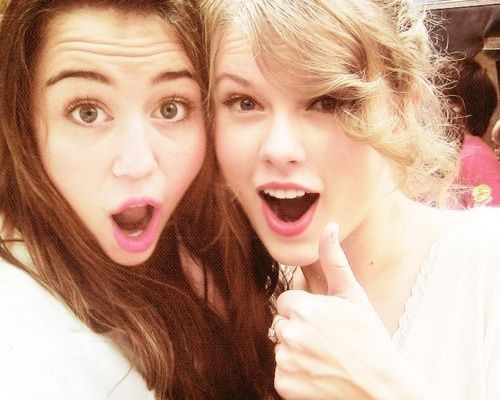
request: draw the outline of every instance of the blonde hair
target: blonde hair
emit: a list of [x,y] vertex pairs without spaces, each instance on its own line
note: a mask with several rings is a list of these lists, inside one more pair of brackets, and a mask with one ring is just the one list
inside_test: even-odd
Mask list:
[[[202,0],[202,6],[210,64],[210,79],[213,83],[214,63],[219,43],[230,28],[236,27],[248,36],[262,72],[277,85],[290,85],[312,97],[331,95],[338,101],[337,119],[349,137],[371,144],[392,163],[395,181],[401,191],[411,198],[443,202],[457,171],[458,143],[454,141],[446,102],[435,83],[442,58],[432,45],[422,12],[413,8],[408,0],[274,0]],[[290,65],[294,66],[291,76],[300,78],[301,86],[283,80],[283,71],[290,71]]]

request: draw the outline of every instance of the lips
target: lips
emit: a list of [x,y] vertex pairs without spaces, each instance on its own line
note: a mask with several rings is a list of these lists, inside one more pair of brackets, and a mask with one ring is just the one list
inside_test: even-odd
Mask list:
[[286,237],[290,237],[298,235],[305,231],[312,221],[318,200],[320,195],[294,184],[272,184],[259,188],[258,193],[262,200],[262,207],[264,216],[269,227],[277,234]]
[[160,208],[158,203],[149,199],[133,199],[126,202],[110,215],[112,220],[114,237],[118,245],[127,252],[135,253],[147,250],[155,243],[160,215]]

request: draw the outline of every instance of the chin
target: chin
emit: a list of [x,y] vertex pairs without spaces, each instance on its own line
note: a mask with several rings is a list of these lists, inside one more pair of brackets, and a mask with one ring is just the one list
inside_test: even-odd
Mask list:
[[270,247],[269,250],[272,257],[281,264],[292,266],[305,266],[310,265],[316,262],[319,257],[317,248],[312,249],[308,249],[304,244],[297,243],[287,246],[279,246],[279,249]]
[[143,252],[135,253],[126,252],[121,250],[113,252],[113,254],[107,253],[108,257],[114,262],[121,265],[125,266],[129,266],[131,267],[136,266],[145,262],[152,256],[153,250],[148,250]]

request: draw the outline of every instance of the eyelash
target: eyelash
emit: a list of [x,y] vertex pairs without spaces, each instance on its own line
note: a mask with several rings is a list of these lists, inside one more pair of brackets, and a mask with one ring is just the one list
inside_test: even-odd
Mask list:
[[104,108],[98,100],[93,98],[87,97],[76,97],[67,104],[64,108],[64,116],[67,118],[72,119],[71,114],[79,107],[86,106],[95,107],[101,109],[105,113]]
[[[332,96],[328,95],[324,95],[316,98],[308,102],[306,109],[309,110],[314,110],[321,113],[326,114],[331,114],[335,112],[341,104],[340,100]],[[227,107],[230,108],[236,104],[237,102],[241,102],[243,100],[250,100],[256,107],[260,107],[260,105],[252,96],[244,94],[232,94],[227,97],[222,104]],[[327,109],[322,108],[318,108],[314,109],[314,106],[321,101],[325,101],[326,100],[332,102],[332,107]],[[252,111],[253,110],[237,110],[242,113]]]
[[[84,106],[96,107],[104,111],[105,106],[102,106],[100,101],[94,98],[86,97],[76,97],[67,104],[64,108],[64,116],[67,118],[72,119],[71,114],[78,108]],[[186,99],[182,98],[175,94],[174,95],[161,99],[158,106],[155,110],[163,105],[167,103],[178,103],[182,104],[185,109],[186,115],[185,117],[179,120],[169,122],[172,123],[179,124],[189,119],[191,115],[195,108],[192,102]],[[86,126],[84,123],[80,125]]]
[[[232,94],[228,96],[227,96],[226,100],[225,100],[221,103],[228,108],[230,108],[236,104],[237,103],[242,101],[243,100],[250,100],[256,106],[260,106],[260,105],[252,96],[244,94]],[[239,112],[243,112],[242,113],[250,111],[239,110]]]
[[181,124],[182,123],[189,120],[191,114],[195,109],[194,103],[190,101],[177,95],[178,94],[172,94],[174,95],[164,98],[162,98],[159,104],[158,108],[167,103],[174,103],[174,102],[182,104],[185,109],[186,115],[185,117],[179,120],[175,121],[170,121],[169,123]]
[[100,102],[95,99],[88,97],[77,97],[73,99],[64,107],[65,111],[65,114],[68,115],[72,112],[77,108],[83,106],[98,106]]
[[326,114],[331,114],[335,112],[339,107],[341,105],[341,101],[333,96],[329,95],[325,95],[314,99],[313,100],[309,102],[309,104],[307,108],[309,110],[313,109],[314,105],[315,105],[321,101],[327,100],[333,103],[333,107],[329,109],[318,108],[316,111]]

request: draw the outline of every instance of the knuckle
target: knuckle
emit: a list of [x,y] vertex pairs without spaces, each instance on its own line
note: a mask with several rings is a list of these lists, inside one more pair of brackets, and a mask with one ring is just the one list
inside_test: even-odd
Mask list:
[[302,319],[306,320],[311,316],[313,309],[310,302],[309,301],[307,302],[302,302],[293,304],[291,308],[292,315],[293,315]]
[[275,358],[277,367],[281,368],[285,368],[289,364],[287,363],[288,357],[286,353],[286,349],[282,346],[281,346],[276,350],[275,354]]
[[282,398],[290,399],[294,399],[293,381],[285,374],[280,371],[278,368],[276,371],[274,382],[275,389]]
[[297,323],[291,322],[285,326],[282,327],[281,334],[281,338],[283,342],[292,345],[300,340],[300,333],[299,328]]

